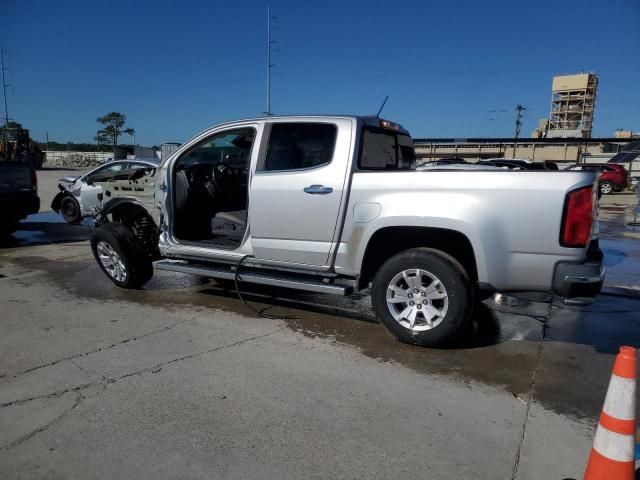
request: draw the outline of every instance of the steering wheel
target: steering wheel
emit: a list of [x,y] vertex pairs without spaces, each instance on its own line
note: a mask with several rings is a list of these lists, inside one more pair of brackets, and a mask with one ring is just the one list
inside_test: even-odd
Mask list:
[[213,166],[211,180],[207,183],[206,188],[210,195],[215,196],[221,195],[220,196],[232,194],[234,185],[237,183],[238,176],[236,171],[230,165],[223,163]]

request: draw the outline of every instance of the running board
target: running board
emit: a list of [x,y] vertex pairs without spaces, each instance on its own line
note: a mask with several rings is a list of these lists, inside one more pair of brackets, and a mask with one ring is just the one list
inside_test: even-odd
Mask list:
[[[313,292],[346,296],[353,292],[353,286],[321,282],[303,275],[267,271],[269,272],[243,267],[238,279],[243,282],[288,288]],[[219,266],[193,263],[177,260],[162,260],[154,263],[156,269],[199,275],[208,277],[231,280],[235,280],[235,270]]]

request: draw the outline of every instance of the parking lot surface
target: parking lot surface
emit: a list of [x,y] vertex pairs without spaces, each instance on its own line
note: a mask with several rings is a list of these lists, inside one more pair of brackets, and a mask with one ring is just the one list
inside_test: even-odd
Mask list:
[[472,331],[449,349],[428,349],[397,343],[374,318],[367,292],[345,299],[278,289],[244,288],[246,299],[266,313],[294,318],[268,319],[255,316],[237,298],[235,292],[204,278],[159,271],[143,290],[119,290],[98,270],[87,243],[90,225],[66,225],[48,208],[62,170],[40,171],[41,214],[30,218],[0,252],[0,478],[434,478],[551,479],[582,478],[618,345],[640,346],[640,298],[634,295],[636,277],[629,270],[637,260],[637,233],[625,226],[636,196],[617,194],[603,200],[601,212],[603,241],[613,279],[594,305],[583,308],[568,307],[543,294],[498,295],[476,307]]

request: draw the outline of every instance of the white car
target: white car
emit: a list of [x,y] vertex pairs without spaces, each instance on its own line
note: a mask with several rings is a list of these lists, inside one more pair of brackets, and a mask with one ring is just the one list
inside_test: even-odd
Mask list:
[[83,175],[62,177],[59,186],[60,191],[52,201],[51,208],[62,215],[68,223],[77,223],[87,216],[93,215],[102,203],[98,195],[102,193],[102,188],[94,183],[98,180],[103,181],[109,177],[116,176],[121,172],[125,172],[142,169],[155,169],[159,164],[159,159],[137,159],[133,160],[124,160],[111,162],[100,166]]

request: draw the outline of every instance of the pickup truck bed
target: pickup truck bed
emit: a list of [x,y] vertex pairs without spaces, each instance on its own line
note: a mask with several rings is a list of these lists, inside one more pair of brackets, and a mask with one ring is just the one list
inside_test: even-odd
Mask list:
[[[384,228],[390,228],[387,234],[392,234],[399,224],[405,230],[398,230],[393,242],[403,242],[403,236],[417,235],[421,228],[437,229],[458,232],[467,238],[473,250],[476,265],[467,267],[472,274],[474,270],[479,282],[489,284],[497,290],[547,290],[551,287],[554,268],[558,262],[579,262],[587,255],[584,248],[568,248],[561,246],[559,239],[566,192],[593,184],[593,176],[585,172],[555,171],[519,171],[499,170],[477,171],[448,171],[444,168],[425,171],[397,172],[388,175],[357,171],[353,176],[348,210],[355,213],[347,216],[336,260],[336,272],[354,276],[360,271],[366,249],[372,238]],[[374,220],[365,215],[377,204],[380,210]]]

